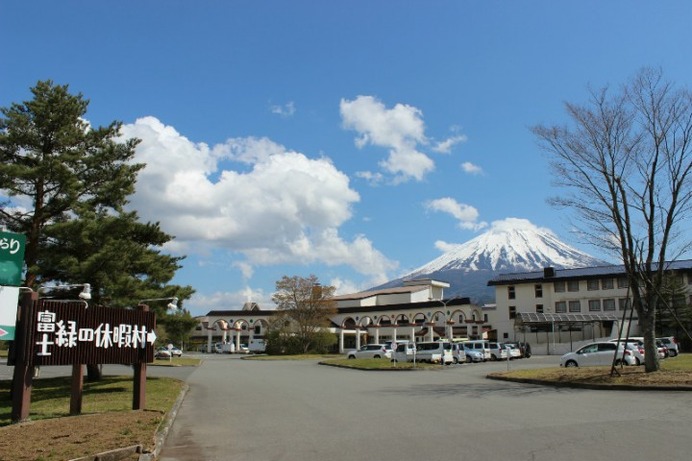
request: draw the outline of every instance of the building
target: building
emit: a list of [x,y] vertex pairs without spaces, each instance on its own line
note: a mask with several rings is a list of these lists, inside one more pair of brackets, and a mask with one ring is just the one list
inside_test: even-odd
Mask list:
[[[549,266],[542,271],[504,274],[489,281],[487,285],[495,287],[495,306],[487,310],[489,321],[495,329],[498,340],[518,340],[531,342],[535,353],[562,353],[572,349],[575,342],[605,337],[616,337],[620,331],[638,334],[636,313],[630,307],[630,295],[623,265],[606,266],[572,269],[556,269]],[[692,304],[692,260],[682,260],[668,263],[668,269],[673,276],[678,278],[687,291],[687,301]]]
[[[351,348],[359,348],[362,344],[383,342],[389,340],[430,341],[442,338],[481,338],[491,329],[481,308],[470,303],[469,298],[458,298],[444,299],[444,289],[449,287],[448,283],[427,279],[406,281],[403,286],[333,297],[337,304],[337,312],[331,319],[332,325],[331,329],[339,338],[339,353]],[[234,344],[236,351],[241,344],[249,344],[254,340],[263,339],[275,311],[261,310],[255,303],[246,303],[242,310],[215,310],[200,318],[200,323],[194,335],[199,339],[206,339],[208,351],[217,342]]]

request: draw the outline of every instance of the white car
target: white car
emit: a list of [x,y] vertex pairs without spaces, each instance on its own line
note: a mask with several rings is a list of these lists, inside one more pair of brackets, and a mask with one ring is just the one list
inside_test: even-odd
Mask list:
[[594,366],[604,366],[612,364],[616,348],[618,351],[616,364],[620,364],[623,359],[627,365],[635,365],[636,362],[630,350],[625,349],[624,343],[619,345],[609,342],[598,342],[587,344],[576,351],[567,353],[562,356],[560,360],[560,367],[567,367]]
[[509,357],[511,360],[515,359],[522,358],[522,354],[519,348],[511,344],[504,343],[503,342],[502,347],[508,351],[509,355]]
[[476,363],[485,361],[485,356],[482,351],[467,347],[466,345],[462,345],[466,356],[466,361]]
[[503,344],[495,342],[490,342],[488,343],[490,350],[491,356],[491,360],[495,361],[502,360],[506,360],[508,357],[508,352]]
[[464,349],[462,344],[458,343],[452,343],[452,355],[454,364],[465,363],[467,360],[467,356]]
[[679,353],[679,346],[677,340],[672,335],[668,337],[664,337],[656,338],[656,340],[661,342],[666,348],[667,346],[668,352],[670,357],[676,357]]
[[347,354],[348,359],[365,358],[391,358],[391,349],[387,349],[384,344],[368,344],[361,347],[360,349],[348,351]]

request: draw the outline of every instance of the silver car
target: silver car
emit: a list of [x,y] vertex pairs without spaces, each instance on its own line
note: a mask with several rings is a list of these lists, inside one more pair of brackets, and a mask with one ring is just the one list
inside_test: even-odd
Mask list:
[[391,349],[387,349],[384,344],[368,344],[361,347],[360,349],[348,351],[347,354],[348,359],[365,358],[391,358]]
[[624,344],[617,344],[613,342],[594,342],[586,345],[574,352],[567,353],[562,356],[560,362],[561,367],[599,366],[610,365],[613,361],[616,350],[618,350],[616,364],[621,363],[623,359],[627,365],[633,365],[636,363],[631,351],[625,349]]

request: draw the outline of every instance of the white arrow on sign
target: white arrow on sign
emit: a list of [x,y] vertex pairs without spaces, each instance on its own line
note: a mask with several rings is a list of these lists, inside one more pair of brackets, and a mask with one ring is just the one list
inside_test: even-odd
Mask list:
[[147,342],[154,344],[155,341],[157,337],[155,331],[153,330],[147,333]]

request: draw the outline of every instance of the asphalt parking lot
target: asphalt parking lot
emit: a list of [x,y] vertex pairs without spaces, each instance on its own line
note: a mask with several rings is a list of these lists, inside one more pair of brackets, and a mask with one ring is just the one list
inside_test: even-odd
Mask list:
[[[483,377],[489,372],[508,369],[506,362],[451,366],[435,371],[398,372],[394,371],[363,371],[321,366],[315,361],[250,361],[224,355],[207,355],[203,365],[184,377],[190,385],[190,390],[175,420],[160,456],[161,461],[284,460],[288,461],[395,460],[400,461],[441,460],[609,460],[688,459],[692,446],[689,429],[692,418],[692,392],[600,391],[546,387],[488,380]],[[536,357],[510,362],[510,368],[556,366],[558,357]]]

